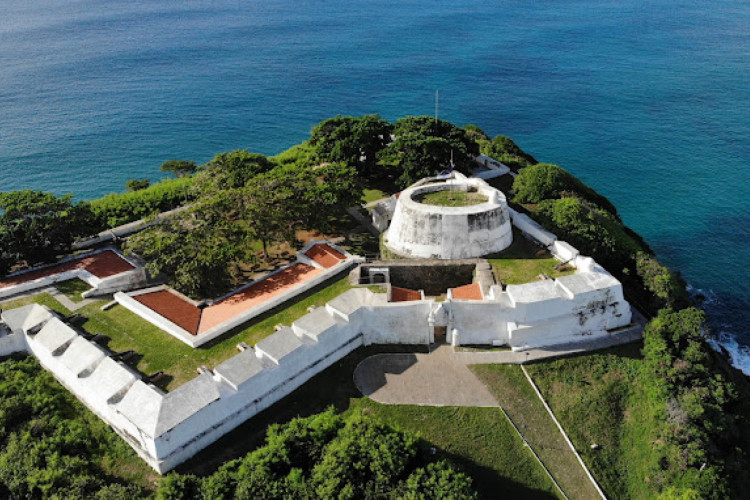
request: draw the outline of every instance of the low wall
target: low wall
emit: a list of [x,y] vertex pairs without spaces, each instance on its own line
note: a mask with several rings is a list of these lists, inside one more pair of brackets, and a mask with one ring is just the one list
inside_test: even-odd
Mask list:
[[411,289],[423,289],[426,295],[438,295],[445,293],[447,289],[472,283],[477,263],[483,261],[475,259],[452,261],[429,259],[431,260],[407,261],[381,261],[365,264],[360,267],[360,276],[365,277],[371,268],[389,268],[390,285]]
[[526,215],[509,208],[510,213],[513,225],[520,230],[527,236],[534,240],[544,247],[548,247],[556,241],[557,237],[552,233],[544,229],[535,221]]

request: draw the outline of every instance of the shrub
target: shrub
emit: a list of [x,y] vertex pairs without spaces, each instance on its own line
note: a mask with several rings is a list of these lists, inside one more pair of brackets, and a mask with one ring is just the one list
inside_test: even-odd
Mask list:
[[609,200],[595,192],[594,190],[560,167],[556,165],[544,163],[540,163],[521,169],[513,184],[514,200],[519,203],[537,203],[549,199],[557,199],[568,196],[577,196],[617,216],[616,208]]
[[190,201],[195,197],[191,187],[194,182],[194,177],[182,177],[175,179],[167,179],[141,190],[122,193],[113,193],[96,200],[90,202],[91,210],[104,226],[112,228],[126,223],[135,221],[153,214],[173,209]]

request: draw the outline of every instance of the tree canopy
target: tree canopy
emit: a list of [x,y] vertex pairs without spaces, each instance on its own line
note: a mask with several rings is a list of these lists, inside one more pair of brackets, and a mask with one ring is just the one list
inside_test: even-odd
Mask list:
[[394,140],[380,152],[380,159],[386,165],[394,169],[398,176],[398,182],[401,187],[405,187],[424,177],[435,175],[450,166],[451,156],[458,171],[467,172],[472,165],[473,159],[480,152],[476,142],[470,138],[466,131],[446,121],[427,116],[408,116],[397,121],[393,130]]
[[373,419],[357,413],[343,417],[329,410],[311,417],[295,419],[286,424],[269,426],[265,445],[242,458],[226,463],[214,474],[204,478],[172,474],[163,479],[157,494],[158,499],[178,500],[200,497],[246,500],[255,499],[305,499],[328,498],[352,499],[398,498],[417,499],[430,498],[475,499],[476,495],[471,486],[471,479],[445,460],[436,461],[421,448],[414,436],[395,430]]
[[24,190],[0,193],[0,274],[4,274],[15,262],[24,261],[29,265],[54,261],[57,255],[68,252],[75,238],[89,234],[98,227],[87,203],[74,203],[70,194],[60,197],[53,194],[39,191]]
[[339,116],[323,121],[312,129],[310,143],[315,151],[319,161],[330,162],[342,162],[348,165],[355,167],[359,174],[365,177],[375,176],[379,171],[377,154],[389,144],[393,125],[377,115],[366,115],[361,117]]
[[[258,172],[241,181],[234,177],[235,182],[227,180],[221,166],[210,167],[217,173],[201,172],[196,182],[205,182],[202,194],[190,210],[159,223],[129,238],[125,246],[126,251],[139,254],[148,261],[146,267],[153,276],[163,274],[169,277],[170,284],[191,296],[209,297],[228,290],[241,281],[240,264],[253,262],[255,258],[252,251],[254,241],[261,241],[266,258],[269,245],[277,243],[296,243],[296,231],[304,229],[327,230],[331,216],[356,203],[361,197],[361,188],[356,180],[356,171],[352,168],[338,162],[318,168],[302,168],[292,165],[274,167],[264,172]],[[245,165],[274,166],[266,157],[251,154],[252,160]],[[229,172],[248,172],[240,167]],[[243,152],[238,154],[247,160],[248,156]],[[201,179],[208,174],[210,179]],[[221,177],[226,182],[217,182]]]
[[159,171],[171,173],[178,177],[181,177],[195,173],[197,169],[197,165],[194,161],[180,160],[174,159],[165,161],[161,166]]
[[214,158],[197,177],[196,184],[201,191],[217,191],[242,187],[255,176],[273,169],[276,165],[263,155],[251,152],[245,149],[217,154]]

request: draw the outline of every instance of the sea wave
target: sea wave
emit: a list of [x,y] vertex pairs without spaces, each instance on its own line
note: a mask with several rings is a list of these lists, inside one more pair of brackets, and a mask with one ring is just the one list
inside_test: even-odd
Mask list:
[[[730,363],[746,375],[750,376],[750,346],[739,343],[737,339],[738,335],[731,330],[729,325],[723,324],[712,324],[707,339],[708,343],[718,352],[728,356]],[[709,323],[718,316],[721,317],[720,314],[715,314],[715,309],[722,307],[721,300],[717,294],[709,289],[701,289],[688,284],[687,290],[691,298],[705,310],[709,318]]]

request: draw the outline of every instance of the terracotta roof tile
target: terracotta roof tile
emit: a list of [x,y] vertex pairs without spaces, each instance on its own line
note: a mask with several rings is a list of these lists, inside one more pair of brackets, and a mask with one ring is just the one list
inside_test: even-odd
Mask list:
[[479,283],[474,283],[472,284],[466,285],[458,287],[452,289],[452,295],[454,299],[471,300],[482,300],[483,298],[482,292]]
[[391,302],[412,301],[422,300],[421,291],[404,288],[392,286],[391,289]]

